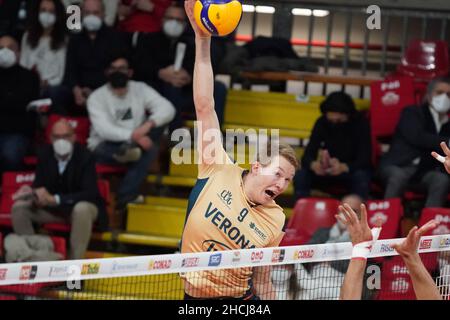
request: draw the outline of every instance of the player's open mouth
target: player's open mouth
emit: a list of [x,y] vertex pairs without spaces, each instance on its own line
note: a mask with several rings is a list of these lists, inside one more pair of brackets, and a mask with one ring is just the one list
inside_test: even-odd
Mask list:
[[269,190],[265,190],[265,192],[269,197],[274,198],[276,195],[273,191]]

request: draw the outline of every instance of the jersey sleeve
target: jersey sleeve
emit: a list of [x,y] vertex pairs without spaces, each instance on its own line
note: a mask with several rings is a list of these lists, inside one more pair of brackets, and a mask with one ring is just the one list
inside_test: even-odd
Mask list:
[[230,158],[221,144],[217,144],[215,147],[211,147],[210,150],[205,149],[207,156],[202,158],[203,157],[199,156],[198,174],[198,178],[202,179],[210,177],[219,171],[224,170],[231,167],[231,166],[235,166],[234,162]]

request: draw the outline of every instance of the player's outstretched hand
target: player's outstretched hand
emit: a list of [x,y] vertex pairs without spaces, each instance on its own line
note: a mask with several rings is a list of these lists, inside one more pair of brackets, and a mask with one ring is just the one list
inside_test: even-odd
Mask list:
[[450,150],[448,147],[445,142],[441,142],[440,145],[445,155],[445,157],[433,151],[431,154],[434,158],[443,164],[447,172],[450,174]]
[[367,213],[365,205],[361,203],[361,219],[358,219],[358,217],[352,208],[347,204],[343,204],[345,205],[339,206],[339,212],[343,215],[336,215],[335,217],[341,221],[346,226],[350,236],[353,245],[367,241],[371,241],[373,237],[367,221]]
[[421,236],[431,230],[437,227],[437,225],[440,223],[432,219],[420,228],[416,226],[411,229],[408,234],[406,238],[403,242],[391,245],[399,254],[401,256],[405,259],[414,257],[418,257],[418,251],[417,251],[419,244]]
[[199,28],[195,20],[194,15],[194,7],[197,0],[185,0],[185,4],[184,2],[186,14],[194,31],[197,36],[203,38],[208,38],[212,36]]

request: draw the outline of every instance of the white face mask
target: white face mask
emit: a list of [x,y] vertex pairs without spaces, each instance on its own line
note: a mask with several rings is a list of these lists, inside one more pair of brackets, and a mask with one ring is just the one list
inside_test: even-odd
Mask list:
[[450,99],[445,92],[443,94],[436,96],[433,97],[432,100],[431,104],[435,110],[439,113],[447,113],[450,109]]
[[62,157],[63,157],[67,156],[71,154],[73,150],[73,144],[69,141],[65,139],[58,139],[53,142],[53,148],[57,156]]
[[185,24],[178,21],[174,19],[172,19],[164,22],[163,27],[163,32],[168,36],[173,38],[177,38],[183,34],[185,28]]
[[43,28],[46,29],[53,26],[54,25],[56,21],[56,17],[53,13],[45,12],[41,12],[39,15],[39,20]]
[[102,21],[98,16],[94,15],[88,15],[83,18],[83,25],[86,29],[86,30],[90,32],[94,32],[98,31],[101,27],[102,25]]
[[4,49],[0,49],[0,68],[9,68],[16,64],[17,60],[16,55],[11,49],[7,48],[2,48]]

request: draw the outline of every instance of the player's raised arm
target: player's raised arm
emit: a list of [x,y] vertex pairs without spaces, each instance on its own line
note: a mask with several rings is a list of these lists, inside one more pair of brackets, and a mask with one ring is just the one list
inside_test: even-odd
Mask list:
[[393,245],[392,246],[399,254],[402,258],[410,274],[417,300],[442,300],[442,298],[437,287],[430,274],[423,264],[417,250],[418,248],[421,236],[430,230],[435,228],[438,224],[435,220],[431,220],[419,229],[420,228],[415,227],[411,229],[406,239],[401,243]]
[[365,205],[361,205],[361,220],[347,203],[343,206],[339,206],[339,210],[342,215],[343,216],[337,215],[336,218],[346,225],[348,231],[352,242],[353,247],[352,258],[346,273],[343,284],[341,288],[340,297],[341,300],[360,300],[362,295],[364,273],[367,262],[367,258],[371,251],[373,244],[378,238],[381,228],[375,228],[371,231],[368,225],[367,218],[367,213]]
[[205,136],[206,131],[212,129],[220,133],[220,126],[214,106],[213,89],[214,91],[214,78],[211,60],[211,36],[200,29],[196,23],[193,15],[194,7],[196,0],[185,0],[185,7],[186,13],[195,32],[196,53],[193,80],[193,93],[197,119],[198,123],[198,128],[203,134],[198,136],[198,151],[204,160],[208,155],[205,151],[212,142],[219,142],[212,139],[207,139]]

